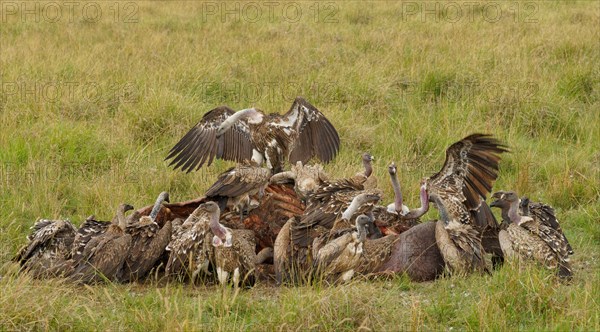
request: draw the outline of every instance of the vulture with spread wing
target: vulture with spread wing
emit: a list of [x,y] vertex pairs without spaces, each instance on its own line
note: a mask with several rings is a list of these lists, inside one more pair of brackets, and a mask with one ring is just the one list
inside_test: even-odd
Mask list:
[[493,181],[497,179],[500,154],[508,151],[506,147],[490,135],[480,134],[472,134],[450,146],[446,151],[446,159],[441,171],[425,180],[430,201],[434,202],[440,213],[440,219],[436,228],[436,238],[442,254],[450,270],[454,272],[464,273],[476,270],[482,271],[487,270],[484,258],[484,251],[481,240],[481,235],[487,227],[498,227],[494,225],[488,225],[476,216],[477,212],[486,196],[491,191]]
[[200,122],[195,125],[170,151],[165,160],[172,159],[169,165],[187,172],[201,168],[204,164],[210,165],[215,158],[239,162],[251,160],[262,166],[264,161],[272,173],[280,172],[287,161],[294,163],[301,160],[304,164],[314,156],[324,162],[329,162],[336,156],[340,143],[338,133],[326,117],[312,105],[301,97],[297,97],[288,112],[283,115],[275,113],[267,115],[254,107],[236,112],[226,106],[216,108],[205,114]]

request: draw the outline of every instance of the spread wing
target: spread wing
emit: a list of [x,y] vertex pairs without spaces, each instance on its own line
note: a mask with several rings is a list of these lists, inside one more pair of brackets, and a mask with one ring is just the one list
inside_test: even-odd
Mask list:
[[271,173],[269,169],[253,166],[238,165],[240,166],[231,168],[220,174],[217,180],[208,190],[204,196],[210,197],[217,196],[236,197],[260,188],[267,186]]
[[181,168],[182,171],[189,172],[200,168],[206,163],[208,167],[212,162],[214,158],[240,162],[251,159],[253,146],[251,142],[251,138],[250,129],[245,120],[239,120],[219,137],[217,137],[217,129],[227,118],[236,112],[226,106],[222,106],[212,110],[204,115],[202,119],[192,128],[188,132],[169,152],[165,160],[172,159],[169,166],[174,166],[174,169]]
[[479,134],[473,134],[450,146],[446,151],[446,160],[441,170],[427,180],[429,195],[436,198],[448,211],[451,217],[458,218],[461,223],[470,223],[469,212],[478,208],[482,200],[491,191],[493,181],[497,178],[500,153],[508,152],[507,148],[491,135]]
[[297,97],[288,112],[270,124],[276,126],[284,127],[284,130],[295,131],[298,135],[292,147],[289,158],[289,160],[293,165],[298,161],[305,163],[315,156],[323,162],[329,162],[338,154],[340,142],[339,136],[336,130],[326,117],[321,112],[302,97]]

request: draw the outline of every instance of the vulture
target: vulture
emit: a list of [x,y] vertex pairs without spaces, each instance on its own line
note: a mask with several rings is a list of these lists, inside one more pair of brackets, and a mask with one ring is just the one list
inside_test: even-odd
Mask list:
[[349,229],[345,230],[334,239],[324,245],[316,252],[313,267],[319,277],[335,276],[340,275],[340,279],[345,282],[350,280],[353,276],[356,268],[360,265],[361,261],[360,259],[363,252],[363,244],[367,237],[367,224],[373,224],[373,219],[363,213],[356,218],[356,229]]
[[287,160],[293,164],[300,160],[304,163],[315,157],[324,162],[329,162],[335,157],[339,149],[340,141],[337,131],[325,116],[302,97],[297,97],[288,112],[283,115],[275,113],[267,115],[254,107],[236,112],[224,105],[209,111],[169,152],[165,160],[172,159],[169,165],[186,172],[199,169],[205,164],[209,167],[214,158],[241,162],[251,160],[261,166],[264,162],[272,174],[281,172]]
[[377,188],[377,178],[373,174],[373,168],[372,163],[375,159],[370,153],[366,152],[361,156],[362,163],[364,168],[364,172],[360,172],[355,174],[354,178],[356,182],[363,183],[364,189],[373,189]]
[[210,215],[204,208],[204,204],[200,204],[187,218],[180,226],[174,227],[171,239],[166,249],[169,253],[169,258],[165,268],[167,276],[178,276],[184,278],[194,279],[202,273],[205,276],[211,276],[210,265],[212,251],[208,245],[212,240],[211,233],[209,229]]
[[225,211],[226,207],[233,207],[229,210],[240,212],[240,218],[243,219],[244,214],[244,210],[249,210],[251,206],[251,196],[259,194],[259,199],[263,197],[265,189],[269,182],[271,173],[269,169],[256,166],[251,163],[245,163],[229,169],[219,175],[217,180],[208,190],[205,195],[207,199],[219,202],[220,209]]
[[126,204],[121,204],[118,209],[117,214],[117,223],[113,222],[110,224],[105,232],[90,239],[83,250],[80,259],[73,261],[71,279],[83,283],[92,283],[107,280],[115,280],[124,263],[131,245],[132,239],[131,235],[125,232],[127,224],[125,216],[125,212],[129,210],[133,210],[133,206]]
[[[280,283],[292,277],[297,281],[299,276],[310,269],[311,261],[322,247],[330,241],[343,234],[346,230],[354,227],[356,216],[362,214],[370,214],[375,202],[380,200],[380,194],[375,191],[352,191],[344,192],[344,198],[351,201],[346,201],[341,198],[331,201],[326,201],[321,205],[316,204],[311,207],[307,208],[304,215],[290,218],[282,228],[277,236],[274,245],[274,262],[277,282]],[[370,223],[366,225],[368,234],[374,237],[381,236],[376,227]]]
[[68,220],[53,220],[41,219],[34,224],[31,228],[32,232],[27,238],[29,242],[19,251],[13,261],[19,262],[23,271],[27,271],[36,278],[60,276],[63,272],[63,266],[70,257],[70,252],[76,233],[76,229],[72,223]]
[[569,247],[563,233],[557,229],[540,221],[540,219],[521,215],[519,211],[519,199],[516,193],[512,191],[498,191],[492,195],[493,201],[490,206],[501,208],[503,216],[508,217],[507,222],[508,225],[499,233],[500,244],[505,256],[509,259],[519,258],[523,260],[531,260],[539,262],[550,269],[556,269],[560,278],[571,278],[572,272],[569,261]]
[[487,271],[481,239],[481,235],[488,226],[493,227],[497,226],[483,224],[476,214],[486,196],[491,190],[493,181],[497,178],[500,154],[508,151],[506,147],[490,135],[480,134],[472,134],[453,144],[446,151],[446,159],[443,167],[439,172],[424,180],[430,201],[434,202],[440,213],[440,219],[436,228],[436,238],[442,254],[450,270],[456,273],[466,273],[474,270]]
[[403,199],[401,190],[397,175],[397,166],[392,162],[388,167],[388,171],[394,192],[394,202],[385,207],[381,206],[377,206],[373,212],[375,216],[375,223],[378,227],[382,228],[384,233],[389,234],[399,234],[413,226],[419,222],[419,218],[428,211],[429,202],[425,184],[421,184],[420,193],[421,208],[410,210],[407,206],[403,204]]
[[[304,214],[299,222],[295,222],[291,228],[293,244],[303,247],[307,247],[312,243],[313,237],[308,234],[313,232],[316,226],[322,227],[328,230],[349,227],[348,223],[352,216],[357,216],[364,213],[371,214],[375,203],[381,199],[382,194],[380,190],[375,188],[367,188],[368,183],[372,173],[371,161],[374,160],[370,154],[366,153],[361,156],[365,169],[364,173],[358,173],[352,177],[328,181],[322,181],[322,183],[307,199],[307,206]],[[357,198],[362,193],[366,194]],[[342,214],[347,212],[347,216]],[[351,205],[354,199],[355,203]]]
[[290,180],[294,185],[294,189],[299,198],[306,201],[308,197],[314,193],[323,183],[329,179],[329,176],[323,171],[323,166],[319,164],[311,165],[304,165],[299,160],[296,164],[291,166],[291,170],[275,174],[271,177],[270,182],[274,184],[288,183]]
[[158,197],[149,216],[141,216],[137,222],[129,223],[126,228],[126,232],[131,235],[132,239],[131,247],[125,260],[120,278],[121,281],[128,281],[139,280],[145,276],[155,265],[160,258],[169,242],[171,237],[172,225],[171,221],[166,221],[162,228],[155,221],[163,202],[169,202],[169,194],[163,191]]
[[[569,255],[575,254],[561,227],[556,217],[554,209],[549,205],[543,203],[537,202],[530,202],[529,198],[523,196],[520,201],[519,208],[521,215],[530,217],[536,220],[545,225],[553,228],[562,234],[563,240],[567,245]],[[506,219],[507,221],[510,219]]]
[[[96,220],[94,215],[91,215],[81,224],[74,239],[71,251],[71,259],[74,261],[79,261],[82,257],[83,251],[88,243],[91,239],[104,233],[108,228],[111,222],[105,221],[100,221]],[[112,222],[119,224],[116,215]]]
[[216,270],[219,283],[223,285],[227,284],[231,275],[234,287],[239,286],[241,282],[246,281],[251,285],[254,283],[254,276],[257,259],[255,248],[256,246],[253,231],[244,229],[238,230],[233,230],[225,227],[219,222],[220,218],[220,210],[217,204],[213,202],[208,202],[202,205],[207,212],[210,220],[210,230],[214,234],[211,242],[214,249],[214,267]]

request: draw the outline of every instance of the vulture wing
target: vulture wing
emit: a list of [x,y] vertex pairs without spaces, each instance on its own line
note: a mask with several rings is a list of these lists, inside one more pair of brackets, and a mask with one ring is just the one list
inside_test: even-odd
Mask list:
[[497,177],[500,154],[509,150],[491,135],[479,134],[473,134],[450,146],[446,151],[446,160],[441,170],[427,180],[429,195],[434,196],[444,205],[453,218],[458,218],[460,223],[470,223],[469,211],[476,210],[492,188],[492,183]]
[[527,199],[521,199],[521,206],[524,202],[528,204],[529,216],[540,222],[542,224],[546,226],[550,227],[554,229],[561,234],[564,243],[566,243],[569,255],[573,254],[573,250],[562,229],[556,217],[554,209],[549,205],[543,203],[537,202],[531,202]]
[[222,135],[217,138],[217,129],[227,118],[236,112],[226,106],[222,106],[212,110],[204,115],[202,119],[170,150],[168,155],[165,160],[172,159],[169,166],[174,166],[174,169],[181,168],[182,171],[189,172],[200,168],[206,163],[208,167],[212,162],[214,158],[241,162],[244,160],[250,160],[252,156],[253,145],[251,139],[250,129],[245,120],[239,120],[234,124]]
[[337,131],[325,116],[321,112],[302,97],[297,97],[292,105],[290,110],[283,116],[276,117],[277,120],[270,125],[283,127],[296,132],[298,136],[292,145],[289,160],[293,164],[300,160],[304,164],[312,158],[316,157],[323,162],[329,162],[336,156],[340,145],[340,140]]
[[240,165],[229,169],[219,175],[217,180],[208,190],[205,195],[208,197],[219,196],[232,197],[236,197],[257,189],[264,187],[268,184],[271,174],[270,169],[253,166]]

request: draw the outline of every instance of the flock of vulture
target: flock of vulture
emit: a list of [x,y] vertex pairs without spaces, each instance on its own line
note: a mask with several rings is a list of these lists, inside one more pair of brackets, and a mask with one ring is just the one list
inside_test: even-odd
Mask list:
[[[411,208],[403,204],[403,195],[394,162],[388,166],[389,179],[394,191],[394,201],[387,205],[382,204],[382,183],[373,174],[372,156],[366,153],[361,156],[362,166],[357,166],[358,174],[342,178],[331,178],[314,159],[327,163],[338,154],[340,141],[335,127],[312,105],[299,96],[285,115],[273,114],[267,115],[253,108],[236,112],[227,107],[219,107],[207,113],[171,150],[166,158],[174,168],[189,172],[211,164],[215,158],[235,161],[238,165],[221,174],[201,198],[170,204],[168,192],[161,193],[154,204],[137,210],[127,204],[120,204],[112,221],[100,221],[91,215],[78,228],[67,220],[39,220],[33,227],[27,243],[15,256],[23,271],[39,278],[60,277],[79,283],[140,281],[147,278],[240,285],[251,285],[259,278],[279,283],[294,284],[319,280],[345,282],[357,275],[391,275],[404,273],[416,281],[432,280],[443,274],[487,273],[506,260],[540,263],[566,279],[572,275],[568,258],[573,252],[550,206],[520,198],[513,191],[500,191],[492,194],[493,202],[488,206],[485,199],[497,177],[501,154],[509,150],[491,135],[473,134],[453,144],[446,151],[446,161],[439,172],[422,180],[419,194],[421,207]],[[439,219],[432,221],[419,220],[429,209],[431,203],[439,212]],[[498,224],[489,206],[501,209],[502,221]]]

